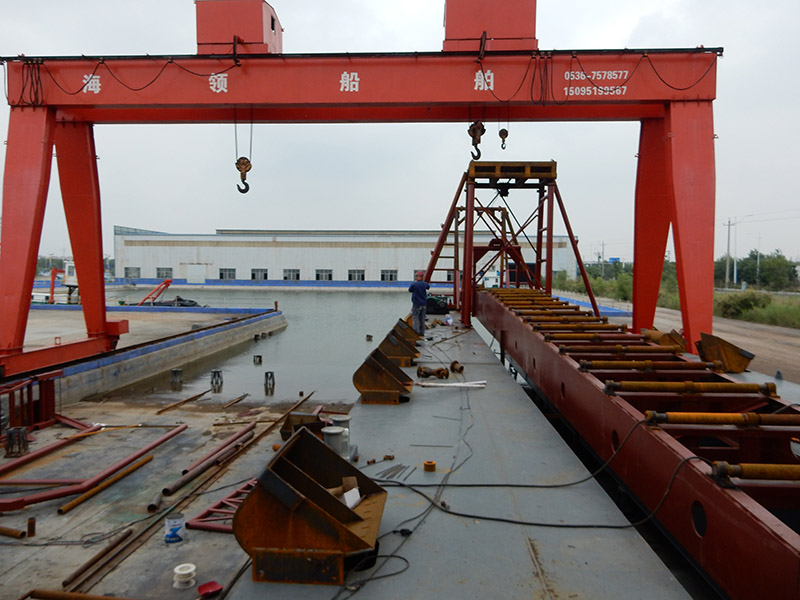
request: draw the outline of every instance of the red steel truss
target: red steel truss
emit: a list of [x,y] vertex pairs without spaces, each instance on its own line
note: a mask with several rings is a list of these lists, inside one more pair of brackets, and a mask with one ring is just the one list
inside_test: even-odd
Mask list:
[[[10,117],[4,178],[0,268],[0,377],[112,350],[128,323],[109,321],[105,313],[99,189],[92,125],[110,123],[231,123],[244,113],[258,123],[452,122],[493,121],[641,121],[641,130],[635,202],[634,328],[651,327],[669,228],[673,229],[685,336],[692,346],[702,332],[712,332],[714,196],[715,190],[712,103],[715,97],[717,59],[722,49],[540,51],[535,36],[535,0],[448,0],[444,52],[425,53],[282,55],[281,24],[264,0],[211,0],[197,3],[198,55],[174,56],[6,58]],[[88,335],[86,340],[23,353],[23,344],[54,147]]]

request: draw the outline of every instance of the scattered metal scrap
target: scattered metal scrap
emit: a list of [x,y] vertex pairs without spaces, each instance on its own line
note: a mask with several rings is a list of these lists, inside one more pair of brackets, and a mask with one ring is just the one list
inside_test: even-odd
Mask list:
[[163,413],[178,407],[182,405],[199,399],[205,395],[212,391],[212,388],[200,393],[185,399],[168,405],[156,411],[157,416]]

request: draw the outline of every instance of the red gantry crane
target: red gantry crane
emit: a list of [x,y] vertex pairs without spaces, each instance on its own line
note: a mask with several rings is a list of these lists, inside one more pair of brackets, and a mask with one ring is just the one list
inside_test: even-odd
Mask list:
[[[444,51],[420,53],[282,55],[282,30],[275,11],[262,0],[197,0],[197,55],[101,57],[6,57],[10,116],[3,187],[2,252],[0,256],[0,375],[7,376],[113,350],[128,322],[107,320],[104,293],[100,195],[93,132],[94,124],[143,123],[233,123],[245,111],[257,123],[450,122],[499,121],[639,121],[641,125],[635,198],[633,329],[652,326],[669,228],[673,231],[685,336],[691,345],[712,327],[713,236],[715,184],[712,103],[715,97],[718,48],[639,50],[540,50],[536,41],[536,0],[447,0]],[[23,353],[23,343],[47,194],[54,145],[67,224],[80,283],[87,339]]]

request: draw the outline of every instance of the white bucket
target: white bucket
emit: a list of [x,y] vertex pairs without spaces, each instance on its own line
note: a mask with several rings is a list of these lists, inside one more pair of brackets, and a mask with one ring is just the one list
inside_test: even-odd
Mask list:
[[175,543],[184,541],[186,538],[185,534],[186,532],[184,515],[181,513],[172,513],[165,518],[165,543]]
[[345,428],[338,426],[330,426],[322,428],[325,443],[339,455],[344,456],[348,450],[348,442],[345,438],[344,434]]

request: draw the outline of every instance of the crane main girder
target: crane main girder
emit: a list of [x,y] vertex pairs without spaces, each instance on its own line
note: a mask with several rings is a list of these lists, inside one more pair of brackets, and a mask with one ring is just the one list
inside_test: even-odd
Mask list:
[[489,53],[477,62],[474,53],[282,55],[207,57],[203,56],[92,58],[8,58],[9,102],[12,106],[50,106],[58,109],[58,120],[100,123],[219,123],[243,119],[242,108],[257,122],[330,122],[459,121],[472,118],[515,120],[631,120],[662,117],[664,103],[686,101],[712,101],[715,97],[718,48],[661,51],[645,50]]

